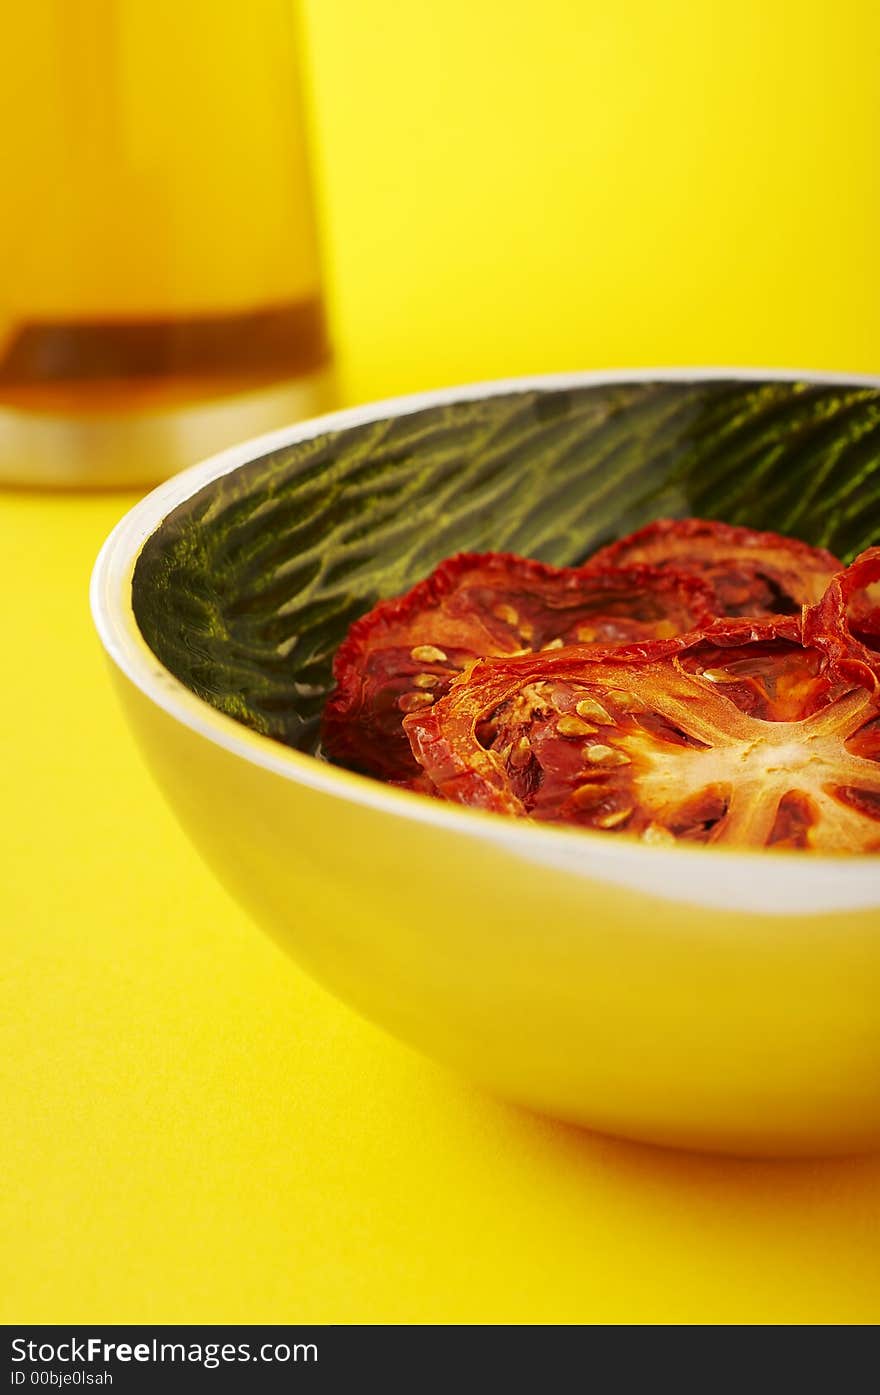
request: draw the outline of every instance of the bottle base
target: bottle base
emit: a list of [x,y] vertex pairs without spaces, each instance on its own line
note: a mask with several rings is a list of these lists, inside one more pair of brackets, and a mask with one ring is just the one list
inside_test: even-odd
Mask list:
[[314,374],[229,395],[146,409],[57,413],[0,405],[0,484],[36,488],[118,488],[151,486],[192,464],[242,440],[329,410],[334,404],[333,370],[325,367]]

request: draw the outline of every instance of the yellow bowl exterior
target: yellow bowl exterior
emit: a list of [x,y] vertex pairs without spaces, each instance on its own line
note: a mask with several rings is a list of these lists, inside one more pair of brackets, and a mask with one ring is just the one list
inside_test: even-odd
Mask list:
[[[243,758],[173,717],[114,668],[126,711],[149,762],[186,830],[222,882],[307,971],[358,1010],[416,1047],[516,1102],[612,1134],[666,1145],[749,1155],[848,1153],[880,1146],[880,916],[875,909],[812,915],[726,911],[642,891],[520,855],[505,844],[503,819],[471,815],[464,829],[408,816],[416,796],[399,795],[391,808],[341,796]],[[342,794],[358,778],[339,772]],[[681,859],[683,877],[694,863],[688,851]]]

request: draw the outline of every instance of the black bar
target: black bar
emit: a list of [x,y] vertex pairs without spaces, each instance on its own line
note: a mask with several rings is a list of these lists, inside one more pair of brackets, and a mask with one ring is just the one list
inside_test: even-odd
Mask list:
[[[455,1390],[479,1382],[480,1371],[491,1371],[491,1388],[497,1390],[509,1375],[518,1388],[533,1386],[538,1390],[564,1389],[579,1371],[578,1386],[604,1388],[586,1375],[595,1371],[597,1335],[590,1327],[562,1326],[216,1326],[121,1326],[97,1323],[89,1326],[5,1325],[2,1346],[5,1358],[0,1364],[0,1395],[5,1391],[114,1391],[121,1395],[172,1391],[198,1392],[298,1390],[422,1389],[426,1381]],[[629,1341],[615,1345],[614,1368],[619,1378],[627,1375]]]

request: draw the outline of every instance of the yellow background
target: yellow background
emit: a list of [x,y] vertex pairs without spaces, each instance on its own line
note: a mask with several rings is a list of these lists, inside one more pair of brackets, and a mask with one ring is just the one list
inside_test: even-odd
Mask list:
[[[39,497],[20,492],[0,499],[2,971],[2,1319],[8,1321],[302,1321],[873,1322],[880,1316],[880,1159],[776,1164],[689,1157],[604,1140],[520,1112],[447,1075],[359,1020],[305,979],[213,884],[163,808],[116,712],[84,603],[89,566],[102,538],[130,501],[125,495]],[[876,371],[878,186],[874,177],[880,13],[871,3],[608,4],[312,0],[306,5],[326,260],[346,397],[353,399],[495,373],[652,361],[769,361]]]
[[661,363],[735,363],[877,371],[880,315],[878,134],[880,130],[880,10],[874,0],[458,0],[308,0],[325,225],[346,389],[355,398],[509,373]]

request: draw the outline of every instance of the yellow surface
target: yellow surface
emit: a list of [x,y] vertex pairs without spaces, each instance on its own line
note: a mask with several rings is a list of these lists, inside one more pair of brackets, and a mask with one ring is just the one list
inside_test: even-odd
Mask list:
[[[304,978],[215,886],[154,792],[117,711],[84,605],[90,561],[126,498],[0,498],[3,943],[0,1317],[7,1321],[517,1321],[872,1322],[878,1320],[880,1159],[778,1164],[699,1159],[601,1140],[496,1103],[367,1026]],[[875,371],[877,183],[867,178],[878,124],[874,78],[880,16],[871,4],[669,5],[421,5],[310,0],[322,182],[339,347],[351,398],[505,371],[658,360],[788,361]]]
[[[2,687],[3,800],[2,1185],[2,1318],[7,1321],[298,1320],[872,1321],[878,1316],[880,1159],[811,1163],[740,1163],[677,1155],[602,1140],[502,1105],[397,1045],[314,987],[218,889],[168,815],[123,727],[84,605],[91,556],[126,502],[121,497],[40,499],[20,495],[1,500],[2,630],[7,656]],[[12,579],[30,577],[25,600]]]

